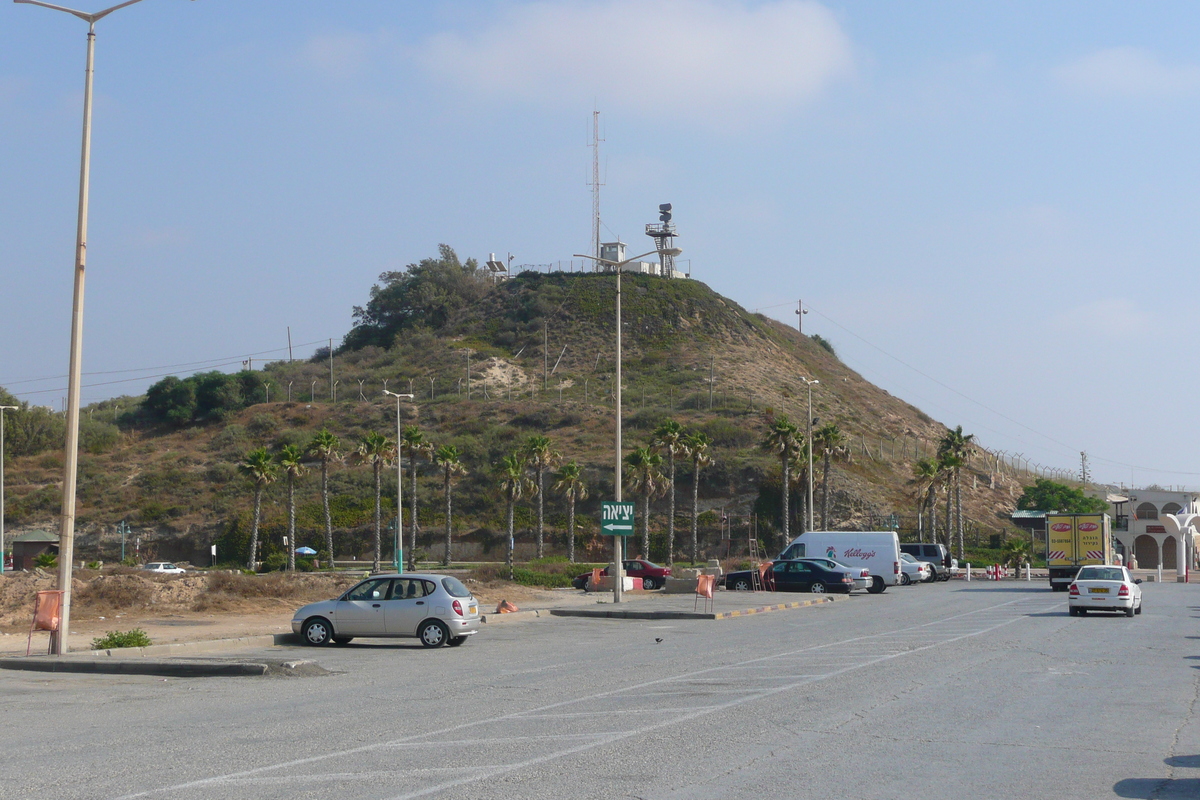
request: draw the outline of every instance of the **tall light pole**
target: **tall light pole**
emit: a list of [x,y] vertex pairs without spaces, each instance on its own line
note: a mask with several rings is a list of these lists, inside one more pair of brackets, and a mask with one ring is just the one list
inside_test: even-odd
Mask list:
[[[660,251],[651,251],[619,262],[586,255],[577,254],[573,256],[595,261],[612,267],[616,275],[616,291],[615,304],[616,330],[615,385],[614,389],[615,421],[615,501],[622,502],[622,420],[621,397],[622,330],[621,319],[621,271],[625,265],[646,256],[655,254]],[[623,591],[623,536],[614,535],[614,581],[613,598],[614,602],[621,602]],[[662,252],[673,257],[683,253],[680,248],[671,248]]]
[[35,5],[72,14],[88,23],[81,157],[74,286],[66,416],[66,438],[59,553],[58,587],[62,594],[60,628],[53,640],[53,648],[56,655],[68,652],[77,478],[84,289],[86,265],[93,76],[94,66],[95,23],[112,12],[141,1],[129,0],[96,13],[87,13],[36,0],[14,0],[14,2]]
[[812,385],[819,385],[819,380],[811,380],[801,377],[800,379],[807,385],[808,393],[807,432],[808,458],[807,483],[807,530],[813,530],[813,453],[812,430]]
[[400,406],[401,399],[413,400],[414,395],[410,393],[400,394],[384,389],[383,394],[396,398],[396,421],[397,467],[397,516],[394,548],[396,572],[403,573],[402,492],[403,483],[402,460]]
[[18,406],[10,406],[0,405],[0,574],[4,573],[4,511],[5,507],[4,498],[4,455],[5,451],[4,424],[4,411],[9,410],[20,410]]

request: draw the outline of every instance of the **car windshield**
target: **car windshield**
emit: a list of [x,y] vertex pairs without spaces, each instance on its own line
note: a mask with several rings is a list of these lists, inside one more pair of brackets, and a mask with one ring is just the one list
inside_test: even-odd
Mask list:
[[901,553],[901,559],[907,562],[914,563],[917,561],[914,557],[907,553]]
[[1077,580],[1097,580],[1124,581],[1123,569],[1116,567],[1097,567],[1095,568],[1085,568],[1081,570],[1078,576]]
[[441,579],[442,586],[451,597],[467,597],[472,596],[470,592],[461,581],[454,577],[450,576],[446,576]]

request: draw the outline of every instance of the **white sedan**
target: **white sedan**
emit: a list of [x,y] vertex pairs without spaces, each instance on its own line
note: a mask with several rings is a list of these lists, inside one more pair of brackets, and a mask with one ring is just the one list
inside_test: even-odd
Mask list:
[[170,562],[150,562],[142,566],[142,570],[159,574],[183,574],[187,571]]
[[901,553],[901,560],[900,564],[902,572],[901,579],[902,585],[908,585],[932,580],[933,570],[928,562],[919,561],[907,553]]
[[1131,617],[1142,612],[1142,591],[1140,587],[1141,580],[1132,578],[1124,566],[1083,566],[1069,587],[1069,612],[1071,616],[1081,616],[1092,610],[1122,612]]

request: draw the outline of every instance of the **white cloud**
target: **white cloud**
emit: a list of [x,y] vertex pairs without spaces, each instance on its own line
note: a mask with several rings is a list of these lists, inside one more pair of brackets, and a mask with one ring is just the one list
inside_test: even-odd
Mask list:
[[541,2],[515,8],[495,24],[475,34],[445,33],[432,37],[415,53],[419,64],[439,79],[485,96],[548,104],[599,102],[607,108],[617,107],[648,114],[648,121],[681,116],[706,119],[723,128],[744,115],[788,110],[817,97],[833,81],[853,70],[851,44],[831,11],[811,0],[780,0],[752,6],[718,0],[604,0],[600,2]]
[[1133,47],[1117,47],[1099,51],[1057,68],[1053,72],[1054,79],[1061,85],[1073,90],[1102,95],[1117,95],[1131,97],[1161,97],[1196,92],[1200,87],[1200,65],[1191,64],[1169,65],[1162,62],[1155,54]]

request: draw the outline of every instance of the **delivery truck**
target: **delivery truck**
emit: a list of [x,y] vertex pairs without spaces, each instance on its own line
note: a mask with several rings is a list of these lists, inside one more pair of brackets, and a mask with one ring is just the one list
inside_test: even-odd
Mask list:
[[1053,591],[1066,591],[1083,565],[1107,565],[1112,563],[1112,538],[1110,517],[1106,514],[1048,514],[1046,518],[1047,542],[1047,557],[1050,585]]

